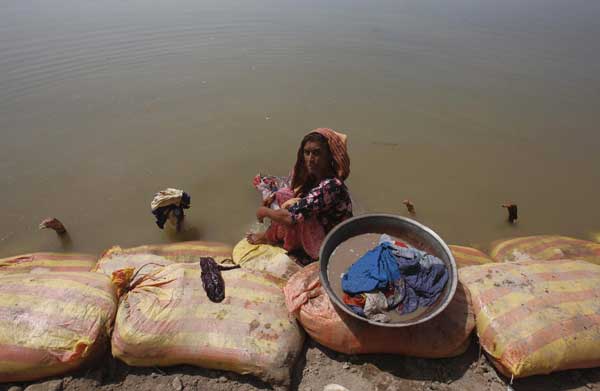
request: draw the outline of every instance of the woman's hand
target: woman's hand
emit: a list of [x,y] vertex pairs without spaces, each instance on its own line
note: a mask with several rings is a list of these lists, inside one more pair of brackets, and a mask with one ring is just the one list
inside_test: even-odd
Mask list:
[[270,217],[271,209],[264,206],[258,208],[256,214],[257,220],[261,223],[262,223],[265,217]]
[[281,205],[281,208],[286,209],[294,205],[299,202],[301,198],[297,197],[298,198],[292,198],[288,200]]
[[273,202],[275,199],[275,193],[272,193],[272,194],[265,198],[262,202],[262,206],[266,207],[270,207],[270,206]]

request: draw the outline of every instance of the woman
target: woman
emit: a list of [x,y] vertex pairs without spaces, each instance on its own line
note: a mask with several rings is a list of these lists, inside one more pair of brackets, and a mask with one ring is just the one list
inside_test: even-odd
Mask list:
[[[280,189],[257,210],[256,215],[258,220],[262,222],[265,217],[271,219],[271,224],[265,233],[248,234],[247,239],[251,244],[282,244],[287,251],[303,250],[311,259],[318,259],[320,246],[325,236],[335,225],[352,216],[352,204],[348,190],[344,183],[350,172],[350,163],[346,146],[346,136],[326,128],[320,128],[312,131],[303,138],[298,153],[291,180],[291,186]],[[282,208],[276,210],[265,206],[276,200]]]

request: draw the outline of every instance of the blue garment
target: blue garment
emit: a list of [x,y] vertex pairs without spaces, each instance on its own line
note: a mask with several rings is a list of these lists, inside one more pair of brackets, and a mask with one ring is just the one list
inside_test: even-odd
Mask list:
[[395,252],[400,272],[405,282],[405,296],[401,310],[402,314],[410,313],[421,307],[426,307],[431,305],[436,301],[443,290],[449,278],[448,270],[443,262],[437,258],[424,252],[413,249],[401,249]]
[[342,278],[342,288],[344,292],[352,295],[372,291],[377,289],[384,290],[391,283],[397,281],[400,277],[400,273],[399,266],[393,253],[394,247],[389,243],[381,243],[376,247],[369,251],[350,267]]
[[362,307],[351,305],[347,305],[351,310],[352,311],[358,315],[366,318],[366,316]]

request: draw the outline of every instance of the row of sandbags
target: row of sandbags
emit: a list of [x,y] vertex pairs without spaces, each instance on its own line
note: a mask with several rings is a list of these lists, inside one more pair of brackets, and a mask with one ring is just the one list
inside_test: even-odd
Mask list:
[[[391,353],[430,358],[455,356],[465,351],[475,323],[482,346],[502,372],[508,375],[523,376],[563,369],[598,365],[600,346],[596,285],[600,266],[573,261],[539,262],[534,260],[573,258],[600,264],[600,244],[562,237],[529,237],[495,243],[490,253],[495,259],[472,247],[450,246],[460,269],[460,283],[454,298],[444,312],[425,324],[399,329],[381,328],[351,319],[336,309],[320,285],[317,264],[301,268],[278,247],[251,245],[244,240],[233,248],[219,243],[191,242],[126,249],[115,247],[104,253],[98,261],[89,255],[39,253],[0,260],[0,381],[33,380],[77,368],[103,350],[111,338],[112,355],[133,366],[161,366],[189,364],[253,375],[274,383],[288,383],[290,371],[301,350],[304,336],[294,317],[316,341],[336,351],[347,353]],[[221,263],[230,257],[243,268],[223,272],[227,298],[221,303],[210,303],[202,287],[198,262],[199,256],[211,256]],[[491,262],[531,259],[506,265]]]
[[40,253],[0,259],[0,382],[27,381],[64,373],[88,363],[105,352],[108,342],[115,357],[133,366],[165,366],[188,364],[255,375],[266,381],[283,384],[289,383],[290,372],[303,346],[304,332],[286,310],[282,288],[285,281],[270,274],[241,268],[223,272],[227,296],[221,304],[209,301],[202,286],[198,259],[203,256],[213,257],[219,263],[232,256],[232,247],[221,243],[187,242],[169,245],[145,246],[128,249],[114,247],[104,253],[97,262],[86,255]]
[[311,337],[320,343],[336,351],[351,354],[374,353],[394,353],[426,358],[448,357],[460,354],[468,347],[470,333],[475,327],[481,346],[498,370],[508,377],[522,377],[575,368],[600,367],[600,244],[559,236],[534,236],[494,242],[490,251],[491,257],[476,249],[462,246],[449,246],[459,269],[459,282],[455,296],[446,309],[432,320],[415,326],[397,329],[379,327],[355,320],[336,308],[320,285],[318,264],[309,265],[292,277],[284,288],[287,306]]

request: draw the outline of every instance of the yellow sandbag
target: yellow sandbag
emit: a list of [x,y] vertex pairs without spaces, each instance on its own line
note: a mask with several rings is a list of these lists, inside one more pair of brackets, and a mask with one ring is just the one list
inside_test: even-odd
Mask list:
[[459,270],[460,281],[468,287],[471,293],[481,346],[489,355],[496,367],[507,376],[522,377],[575,368],[584,368],[600,366],[600,266],[582,261],[556,260],[552,262],[544,261],[525,261],[510,263],[500,263],[464,268]]
[[[102,254],[93,271],[102,273],[111,278],[119,290],[119,294],[126,291],[129,283],[135,283],[129,279],[138,280],[152,274],[166,266],[176,263],[199,263],[200,257],[213,257],[217,262],[230,261],[232,256],[232,250],[230,246],[222,243],[212,242],[191,241],[171,244],[157,245],[147,245],[124,249],[119,246],[113,246]],[[129,274],[125,269],[133,269]]]
[[454,245],[450,245],[449,247],[453,255],[456,262],[458,268],[476,265],[480,265],[493,262],[495,261],[489,257],[484,253],[474,248],[462,246]]
[[234,248],[232,257],[235,264],[239,265],[243,268],[269,273],[275,276],[286,280],[302,268],[291,258],[287,255],[287,251],[283,248],[266,244],[252,245],[246,239],[242,239]]
[[67,372],[80,366],[97,353],[101,353],[107,347],[109,333],[117,306],[114,287],[106,276],[90,272],[52,272],[43,274],[9,274],[0,276],[0,382],[29,381]]
[[541,235],[539,236],[531,236],[493,242],[490,254],[497,262],[509,262],[529,260],[543,260],[574,259],[583,260],[600,265],[600,244],[592,242],[568,237],[552,235]]
[[132,253],[122,249],[118,246],[114,246],[103,254],[95,266],[94,271],[102,273],[111,278],[116,271],[127,269],[134,269],[130,277],[134,274],[141,278],[158,270],[165,266],[176,263],[163,256],[156,255],[151,253]]
[[96,257],[90,254],[68,253],[59,253],[39,252],[14,256],[0,259],[0,275],[11,273],[35,273],[58,272],[88,272],[96,265]]
[[199,262],[199,257],[210,257],[214,258],[216,262],[221,263],[227,259],[231,259],[232,253],[232,247],[227,244],[216,242],[192,241],[168,244],[146,245],[124,249],[117,246],[113,247],[103,254],[103,257],[109,255],[115,251],[122,255],[145,254],[151,254],[163,257],[171,261],[180,263]]
[[209,368],[233,371],[242,374],[252,374],[270,382],[289,383],[291,370],[302,348],[304,335],[293,318],[288,316],[281,287],[283,281],[267,274],[241,269],[237,269],[221,272],[225,283],[225,299],[220,303],[210,302],[202,286],[199,264],[173,264],[164,268],[138,285],[123,297],[119,306],[112,338],[112,354],[132,366],[165,366],[188,364]]

